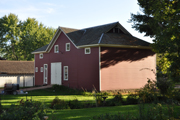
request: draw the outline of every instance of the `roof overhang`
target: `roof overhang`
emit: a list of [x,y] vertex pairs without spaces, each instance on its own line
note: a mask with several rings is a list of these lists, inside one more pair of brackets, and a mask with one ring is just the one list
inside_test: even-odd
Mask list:
[[86,45],[76,46],[79,48],[94,47],[112,47],[125,48],[129,48],[142,49],[152,49],[152,47],[148,46],[138,46],[124,45],[110,44],[89,44],[91,45]]

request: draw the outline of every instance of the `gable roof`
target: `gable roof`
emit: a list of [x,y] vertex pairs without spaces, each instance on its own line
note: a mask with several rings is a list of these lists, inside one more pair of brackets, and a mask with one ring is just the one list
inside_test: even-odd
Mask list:
[[[32,52],[33,53],[44,52],[48,52],[48,51],[52,46],[57,39],[57,37],[61,32],[65,33],[65,34],[70,40],[77,48],[81,48],[89,46],[108,46],[112,47],[113,45],[116,47],[139,47],[143,48],[150,49],[149,45],[151,44],[147,42],[133,36],[118,22],[113,22],[115,23],[111,23],[103,25],[87,28],[79,30],[77,29],[63,27],[59,27],[56,33],[50,43],[51,44],[49,44],[38,49]],[[113,29],[115,28],[119,29],[119,33],[117,33],[113,32]]]
[[27,74],[31,75],[34,74],[34,61],[11,61],[4,60],[0,61],[0,67],[1,65],[0,70],[0,74],[14,74],[12,75],[19,74]]

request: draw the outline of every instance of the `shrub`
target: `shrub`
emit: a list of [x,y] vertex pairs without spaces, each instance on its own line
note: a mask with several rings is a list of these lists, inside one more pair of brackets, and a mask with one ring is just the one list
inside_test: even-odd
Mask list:
[[147,84],[141,89],[136,93],[138,93],[140,102],[147,103],[149,103],[157,100],[158,93],[156,87],[156,82],[154,81],[152,81],[149,79]]
[[72,109],[78,109],[83,108],[83,104],[79,101],[76,99],[72,100],[70,100],[69,103],[69,107]]
[[0,115],[0,119],[5,120],[23,120],[21,119],[27,120],[38,119],[43,120],[43,116],[47,115],[46,114],[46,110],[44,104],[40,103],[42,102],[34,101],[28,101],[30,100],[25,101],[22,99],[19,103],[19,105],[11,105],[9,109],[2,111],[4,112]]
[[168,78],[163,77],[159,77],[157,80],[157,86],[159,89],[161,94],[164,95],[170,95],[171,93],[174,88],[173,82],[172,81],[167,79]]
[[136,94],[132,94],[128,95],[128,97],[126,99],[126,103],[129,104],[138,104],[138,95]]
[[114,94],[114,98],[110,100],[106,101],[106,105],[111,106],[115,106],[122,105],[124,102],[122,96],[122,94],[118,92],[115,96]]
[[67,102],[58,98],[59,97],[55,97],[55,100],[54,98],[51,104],[50,108],[55,109],[68,109],[69,107]]

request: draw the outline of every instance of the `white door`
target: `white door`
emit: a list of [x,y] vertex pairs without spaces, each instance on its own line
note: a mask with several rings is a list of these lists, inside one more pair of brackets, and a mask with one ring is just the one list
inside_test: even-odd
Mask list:
[[61,85],[62,84],[61,79],[62,81],[61,76],[62,73],[61,72],[62,67],[61,69],[61,62],[56,62],[58,63],[51,63],[51,84],[56,84]]
[[44,84],[47,84],[48,78],[48,65],[46,64],[44,64]]

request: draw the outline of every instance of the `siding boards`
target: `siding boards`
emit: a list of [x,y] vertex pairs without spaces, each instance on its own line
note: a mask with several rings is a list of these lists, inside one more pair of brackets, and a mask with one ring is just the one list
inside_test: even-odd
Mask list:
[[150,50],[140,49],[116,48],[102,47],[101,50],[101,90],[107,90],[126,89],[136,89],[144,86],[147,82],[147,78],[154,78],[155,80],[155,76],[152,71],[146,69],[154,69],[155,71],[156,65],[155,63],[156,61],[155,53]]

